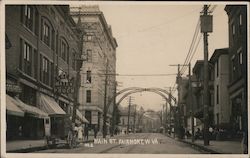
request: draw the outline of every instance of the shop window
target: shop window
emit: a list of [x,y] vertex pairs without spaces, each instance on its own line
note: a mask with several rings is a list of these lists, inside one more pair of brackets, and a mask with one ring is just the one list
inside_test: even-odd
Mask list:
[[85,117],[89,122],[91,125],[91,111],[85,111]]

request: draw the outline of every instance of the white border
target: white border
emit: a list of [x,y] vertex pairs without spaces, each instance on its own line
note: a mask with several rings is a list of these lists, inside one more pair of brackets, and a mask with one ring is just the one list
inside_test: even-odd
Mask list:
[[[0,76],[1,98],[1,129],[1,148],[0,157],[6,158],[7,157],[23,157],[27,158],[34,157],[40,158],[49,157],[53,157],[57,158],[68,157],[70,156],[71,158],[82,157],[94,158],[99,157],[112,158],[119,157],[124,158],[129,156],[127,154],[76,154],[72,153],[66,154],[48,154],[26,153],[20,153],[16,154],[12,153],[6,153],[6,136],[5,132],[6,126],[6,109],[5,84],[5,78],[6,74],[5,69],[5,52],[5,36],[5,5],[8,4],[50,4],[50,5],[55,4],[59,5],[68,4],[81,4],[90,5],[94,4],[111,5],[123,5],[127,4],[140,5],[161,5],[165,4],[170,5],[187,5],[218,4],[216,5],[223,4],[247,4],[247,15],[249,19],[249,2],[214,2],[205,1],[201,2],[193,1],[170,1],[166,2],[160,1],[152,2],[154,1],[143,1],[145,2],[139,1],[56,1],[58,0],[53,1],[41,0],[42,1],[36,0],[0,0],[0,44],[0,64],[1,68],[0,72],[1,72]],[[141,157],[146,158],[159,157],[157,158],[173,157],[177,158],[182,157],[192,158],[203,157],[210,158],[208,157],[229,158],[245,158],[249,157],[249,154],[219,154],[212,154],[214,155],[206,154],[128,154],[132,157]],[[248,108],[248,119],[250,112],[250,108]],[[249,53],[248,54],[248,63],[250,63]],[[248,46],[247,50],[249,51],[249,38],[248,41]],[[247,22],[247,27],[249,28],[249,20]],[[249,65],[247,70],[250,75]],[[250,127],[250,121],[248,121],[248,127]],[[249,91],[248,93],[248,99],[250,96]],[[248,82],[248,90],[250,86]],[[248,30],[248,38],[249,36],[249,29]],[[247,79],[249,80],[249,74]],[[250,152],[250,150],[247,151]]]

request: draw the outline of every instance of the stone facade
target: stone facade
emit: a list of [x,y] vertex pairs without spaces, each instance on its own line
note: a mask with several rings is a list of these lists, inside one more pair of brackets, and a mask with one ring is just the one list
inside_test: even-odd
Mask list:
[[[102,116],[104,108],[104,101],[105,87],[106,85],[106,95],[107,93],[106,101],[113,97],[115,92],[116,80],[116,50],[117,44],[115,39],[112,34],[111,26],[108,25],[102,12],[100,11],[98,6],[84,6],[76,8],[72,6],[71,9],[71,14],[74,20],[78,25],[79,28],[84,32],[83,39],[83,48],[82,52],[86,57],[86,61],[83,62],[83,67],[81,71],[81,85],[79,97],[81,98],[80,103],[80,107],[81,111],[87,118],[91,122],[92,126],[97,125],[100,130],[102,128],[103,120]],[[112,113],[113,107],[113,103],[108,108],[108,122],[110,125],[110,120]],[[108,82],[105,84],[105,80]]]

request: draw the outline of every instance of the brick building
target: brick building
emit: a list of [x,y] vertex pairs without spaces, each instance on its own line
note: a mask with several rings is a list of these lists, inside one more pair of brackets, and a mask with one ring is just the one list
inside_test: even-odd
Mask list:
[[[76,76],[76,62],[74,58],[81,53],[78,43],[79,38],[74,28],[76,25],[69,14],[69,6],[37,5],[6,5],[6,35],[11,45],[6,51],[6,67],[7,119],[7,140],[20,138],[25,139],[32,139],[43,138],[47,131],[52,135],[57,135],[61,137],[65,136],[65,132],[63,129],[69,128],[65,122],[71,116],[73,107],[73,95],[70,93],[56,93],[56,78],[60,75],[67,76],[66,80]],[[24,111],[24,116],[13,115],[13,106]],[[78,121],[84,121],[84,118],[77,111]]]
[[228,87],[229,95],[229,104],[231,108],[231,115],[230,120],[232,127],[235,131],[235,133],[243,132],[247,138],[248,129],[247,116],[247,76],[247,18],[247,5],[228,5],[224,8],[228,16],[229,40],[229,83]]

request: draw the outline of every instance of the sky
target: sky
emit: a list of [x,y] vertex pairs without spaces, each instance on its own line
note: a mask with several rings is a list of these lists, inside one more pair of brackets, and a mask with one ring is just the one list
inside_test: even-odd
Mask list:
[[[128,87],[141,87],[145,88],[150,87],[156,87],[166,89],[175,85],[177,67],[169,66],[171,64],[183,64],[187,55],[203,5],[204,4],[198,4],[192,5],[188,4],[182,5],[165,2],[166,3],[156,3],[135,2],[122,4],[118,3],[108,4],[103,3],[99,6],[101,11],[103,12],[107,22],[112,28],[113,36],[116,38],[118,45],[116,52],[117,61],[116,62],[116,70],[118,74],[172,74],[168,76],[117,76],[117,80],[119,83],[118,91]],[[209,34],[208,41],[209,53],[209,57],[211,56],[215,49],[228,47],[228,18],[226,13],[224,10],[225,5],[219,4],[215,8],[212,14],[213,16],[213,32]],[[133,103],[143,107],[145,109],[149,109],[160,110],[165,102],[160,95],[150,92],[133,94]],[[190,65],[194,65],[196,60],[203,60],[203,39],[201,35],[201,38],[195,54]],[[122,106],[127,106],[128,104],[127,98],[122,102]],[[186,75],[188,72],[188,68],[185,73]],[[175,91],[174,95],[176,96],[177,92]]]
[[[116,77],[119,84],[118,91],[128,87],[140,87],[144,88],[153,87],[162,88],[168,90],[168,87],[173,87],[175,83],[177,71],[177,67],[168,66],[172,64],[183,64],[187,55],[203,5],[201,2],[146,2],[123,2],[119,1],[105,2],[107,1],[99,2],[92,1],[90,2],[79,2],[82,4],[98,4],[101,11],[102,11],[107,22],[112,28],[112,32],[117,41],[118,45],[116,52],[116,72],[121,75],[126,74],[170,74],[167,76],[118,76]],[[211,3],[212,7],[216,6],[212,13],[213,17],[213,32],[209,34],[208,40],[209,56],[210,58],[215,49],[228,47],[228,18],[226,12],[224,11],[225,5],[224,3]],[[138,105],[138,109],[141,105],[145,109],[151,109],[160,110],[165,102],[162,97],[157,94],[150,92],[143,92],[141,93],[133,94],[133,103]],[[196,60],[203,60],[203,39],[201,39],[191,62],[192,68]],[[124,107],[128,105],[128,97],[121,103]],[[173,96],[177,97],[177,91],[175,91]],[[187,68],[184,75],[188,73]],[[198,36],[201,36],[200,31]]]

